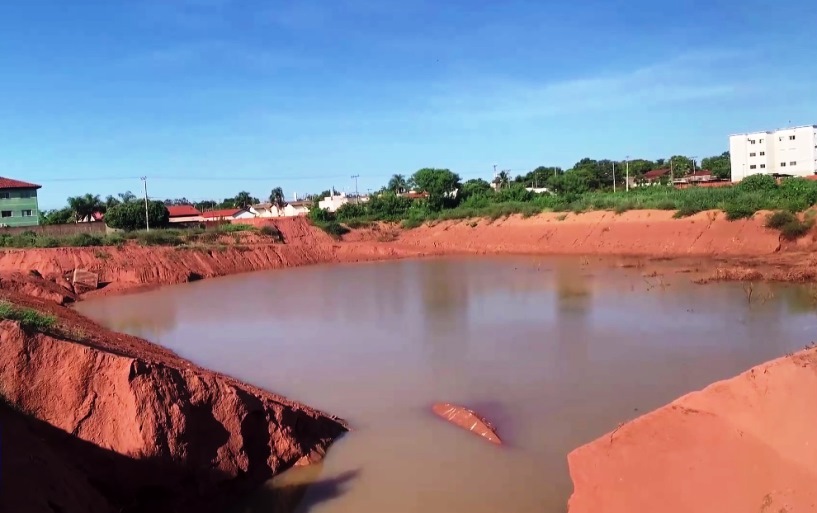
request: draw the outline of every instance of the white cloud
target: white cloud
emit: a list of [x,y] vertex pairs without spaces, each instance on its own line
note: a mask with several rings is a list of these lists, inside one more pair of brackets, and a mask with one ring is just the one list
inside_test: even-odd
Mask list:
[[494,79],[450,82],[436,85],[437,93],[429,97],[428,109],[442,117],[460,116],[474,121],[507,120],[525,120],[594,111],[608,111],[637,106],[645,107],[671,103],[679,103],[726,96],[738,93],[743,89],[736,79],[723,79],[716,70],[738,54],[730,52],[698,52],[687,54],[648,66],[591,77],[579,77],[554,82],[507,79]]

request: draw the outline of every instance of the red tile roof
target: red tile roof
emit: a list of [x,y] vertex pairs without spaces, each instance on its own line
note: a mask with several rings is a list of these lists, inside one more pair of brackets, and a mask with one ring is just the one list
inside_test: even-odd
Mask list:
[[0,189],[8,189],[33,188],[38,189],[42,186],[35,184],[26,182],[12,179],[8,178],[0,177]]
[[689,175],[687,176],[692,176],[696,177],[703,176],[711,176],[713,172],[706,170],[701,170],[696,172]]
[[201,215],[201,212],[197,210],[194,206],[190,205],[173,205],[171,206],[167,206],[168,211],[171,218],[176,217],[193,217]]
[[655,179],[665,175],[671,171],[668,169],[658,169],[645,172],[642,178],[647,179]]
[[232,217],[242,211],[242,209],[224,209],[220,210],[209,211],[202,213],[203,218],[208,219],[215,219]]

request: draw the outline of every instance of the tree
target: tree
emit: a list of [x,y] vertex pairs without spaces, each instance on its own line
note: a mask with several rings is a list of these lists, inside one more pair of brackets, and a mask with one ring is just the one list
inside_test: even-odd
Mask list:
[[525,184],[526,186],[535,187],[544,187],[550,177],[563,172],[561,168],[557,167],[550,167],[540,166],[523,176],[518,181]]
[[194,204],[195,208],[200,211],[204,211],[211,210],[215,209],[218,204],[215,200],[204,200]]
[[480,179],[470,179],[463,183],[457,196],[462,200],[472,197],[482,195],[487,195],[491,190],[491,185],[486,180]]
[[[111,208],[106,214],[105,220],[107,225],[113,228],[129,231],[144,229],[146,228],[146,217],[145,206],[140,202],[131,201],[126,203],[122,203]],[[162,201],[149,201],[147,213],[151,228],[159,228],[167,226],[169,222],[169,213],[167,208]]]
[[133,201],[134,201],[138,198],[130,191],[126,191],[123,193],[119,193],[118,195],[122,203],[127,203]]
[[41,212],[41,224],[47,225],[68,224],[74,220],[74,211],[69,207],[55,210],[50,210],[46,212]]
[[245,191],[241,191],[235,196],[234,201],[234,206],[237,208],[246,208],[253,204],[259,203],[258,199],[251,196],[249,192]]
[[502,172],[498,173],[494,181],[500,190],[503,186],[508,186],[510,182],[510,178],[509,174],[505,171],[500,171]]
[[277,187],[272,189],[269,197],[269,201],[272,205],[276,206],[279,211],[285,207],[286,203],[285,197],[283,191],[281,187]]
[[693,167],[693,163],[691,159],[685,156],[677,155],[671,157],[670,160],[673,172],[673,175],[677,177],[685,175],[691,172]]
[[562,174],[551,177],[548,181],[548,187],[557,193],[569,195],[576,195],[585,193],[594,188],[592,184],[598,184],[597,179],[593,172],[587,169],[581,169],[577,170],[570,170]]
[[407,191],[408,187],[408,182],[405,177],[401,174],[394,174],[388,182],[387,189],[396,193],[399,194]]
[[428,203],[429,207],[434,210],[438,210],[444,207],[448,203],[453,203],[456,192],[460,186],[460,176],[447,169],[424,168],[413,174],[412,179],[418,189],[427,192],[429,196]]
[[187,198],[183,197],[182,198],[168,199],[164,200],[164,204],[167,206],[190,205],[192,205],[192,201],[191,203]]
[[82,196],[72,197],[67,198],[68,204],[74,214],[74,221],[77,222],[89,217],[95,212],[105,211],[104,203],[101,200],[99,195],[86,194]]
[[724,179],[729,179],[731,175],[731,168],[730,153],[727,151],[718,156],[704,158],[701,162],[701,168],[712,172],[717,178]]
[[105,200],[105,208],[108,209],[120,203],[120,200],[112,195],[108,195]]

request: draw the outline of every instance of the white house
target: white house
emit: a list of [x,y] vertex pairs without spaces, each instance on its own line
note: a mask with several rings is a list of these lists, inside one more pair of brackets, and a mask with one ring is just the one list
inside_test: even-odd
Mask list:
[[817,174],[817,125],[808,125],[770,131],[731,135],[729,140],[730,144],[731,176],[733,181],[739,181],[748,176],[755,174],[770,174],[805,177]]
[[276,205],[269,203],[261,203],[250,207],[249,211],[258,217],[263,218],[270,218],[281,217],[285,215],[283,208],[279,209]]
[[331,212],[335,212],[343,205],[349,202],[349,199],[344,192],[336,195],[330,192],[330,196],[324,198],[318,202],[318,208]]
[[308,214],[311,201],[305,200],[298,200],[287,203],[283,210],[283,215],[287,217],[292,217],[303,216]]

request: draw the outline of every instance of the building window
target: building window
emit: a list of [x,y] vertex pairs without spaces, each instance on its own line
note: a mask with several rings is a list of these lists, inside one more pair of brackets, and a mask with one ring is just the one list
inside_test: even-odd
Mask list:
[[30,191],[25,190],[20,192],[20,198],[29,198],[33,197],[32,192]]
[[762,144],[764,141],[764,139],[760,139],[759,142]]
[[757,153],[753,152],[749,154],[750,157],[754,157],[757,155],[755,154]]
[[10,199],[10,193],[8,192],[0,192],[0,199]]
[[786,167],[786,163],[785,162],[781,162],[780,165],[780,167]]
[[32,210],[22,210],[22,217],[32,217],[33,215]]
[[761,151],[760,154],[762,156],[766,155],[765,154],[765,151]]
[[757,166],[755,165],[750,165],[750,169],[756,169]]
[[5,210],[0,212],[0,217],[3,218],[9,218],[13,216],[13,215],[12,211],[9,211]]
[[749,143],[753,145],[756,144],[756,140],[752,139],[748,141],[751,142]]
[[795,140],[795,135],[790,135],[789,138],[789,140]]
[[761,169],[765,169],[766,165],[765,167],[765,164],[761,164],[760,167]]
[[788,164],[791,166],[796,166],[797,162],[796,164],[796,161],[792,161]]

